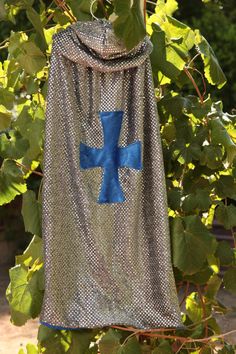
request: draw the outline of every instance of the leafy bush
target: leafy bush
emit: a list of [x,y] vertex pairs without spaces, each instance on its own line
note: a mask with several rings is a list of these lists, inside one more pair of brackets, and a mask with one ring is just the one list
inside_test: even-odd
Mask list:
[[201,4],[201,0],[192,0],[191,2],[187,0],[183,0],[179,2],[180,8],[178,11],[178,16],[191,26],[193,26],[200,29],[203,35],[207,37],[208,41],[212,44],[213,49],[217,53],[217,57],[221,63],[228,82],[220,92],[215,89],[211,90],[215,97],[223,100],[225,108],[229,110],[235,109],[236,95],[236,85],[235,81],[236,73],[236,62],[234,53],[231,49],[235,46],[236,28],[236,17],[235,0],[216,1],[207,1]]

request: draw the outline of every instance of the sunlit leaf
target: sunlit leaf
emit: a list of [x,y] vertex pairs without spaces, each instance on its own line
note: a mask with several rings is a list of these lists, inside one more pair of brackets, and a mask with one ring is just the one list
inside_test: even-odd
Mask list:
[[[43,291],[39,289],[38,278],[39,271],[35,271],[29,279],[28,275],[28,271],[27,267],[17,265],[9,269],[10,281],[10,286],[7,298],[11,309],[17,312],[26,316],[26,318],[36,318],[40,312],[43,296]],[[11,317],[11,321],[16,325],[22,325],[17,322],[17,318]]]
[[42,239],[39,237],[35,235],[34,235],[31,241],[26,249],[23,253],[22,255],[17,255],[16,258],[16,264],[19,264],[24,265],[28,267],[32,267],[35,261],[38,260],[39,263],[42,263],[43,257],[42,251],[43,253],[42,244]]
[[195,43],[196,44],[198,49],[201,54],[204,64],[205,76],[209,83],[213,85],[217,85],[218,89],[224,86],[226,82],[226,78],[222,70],[218,61],[212,48],[206,39],[200,34],[199,30],[195,30],[195,35],[196,33],[195,40],[196,38]]
[[7,160],[4,160],[0,169],[0,205],[6,204],[13,200],[16,196],[26,192],[27,188],[27,186],[23,178],[23,175],[20,169],[17,167],[15,162],[11,160],[5,159]]

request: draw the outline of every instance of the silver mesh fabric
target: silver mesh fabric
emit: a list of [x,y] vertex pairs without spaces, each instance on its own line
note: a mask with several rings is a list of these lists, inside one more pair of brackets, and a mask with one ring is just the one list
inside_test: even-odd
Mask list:
[[[76,22],[53,36],[52,53],[50,65],[46,110],[42,200],[43,206],[43,233],[45,272],[45,291],[40,321],[46,325],[67,328],[92,328],[113,325],[125,325],[143,329],[166,327],[183,327],[171,261],[171,254],[166,189],[159,121],[156,105],[149,55],[153,47],[148,36],[129,52],[114,35],[111,24],[105,20],[87,22]],[[136,170],[125,167],[119,168],[119,178],[126,200],[120,203],[109,203],[101,204],[97,202],[101,186],[103,169],[99,167],[81,171],[79,148],[81,142],[93,147],[102,147],[104,143],[99,111],[124,110],[124,116],[118,146],[126,146],[136,140],[142,141],[142,154],[143,170]]]

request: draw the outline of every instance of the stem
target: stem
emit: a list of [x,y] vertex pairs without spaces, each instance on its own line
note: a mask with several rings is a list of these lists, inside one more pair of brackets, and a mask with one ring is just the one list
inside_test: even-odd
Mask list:
[[230,227],[230,229],[234,243],[234,248],[236,248],[236,235],[235,234],[233,226],[231,229]]
[[181,306],[186,298],[187,298],[189,289],[189,284],[190,286],[189,281],[187,281],[186,285],[185,292],[184,296],[180,304],[178,305]]
[[43,177],[43,173],[36,171],[33,170],[15,160],[12,161],[15,161],[16,165],[17,165],[29,171],[42,177]]
[[202,105],[204,100],[197,85],[194,79],[189,71],[187,67],[185,67],[184,70],[186,74],[189,78],[193,84],[193,86],[194,86],[199,97]]
[[8,47],[9,45],[9,43],[7,42],[2,46],[0,46],[0,50],[1,50]]
[[147,11],[146,6],[147,8],[146,4],[146,0],[144,0],[143,8],[144,22],[146,27],[146,13]]
[[57,6],[62,9],[65,13],[67,13],[70,18],[72,22],[76,22],[77,20],[72,13],[69,7],[65,2],[64,0],[54,0]]
[[38,195],[37,199],[39,200],[40,197],[42,193],[43,181],[43,177],[40,182],[40,183],[38,191]]
[[[200,299],[202,305],[203,313],[203,317],[205,320],[206,316],[206,308],[203,296],[201,290],[200,286],[198,285],[197,284],[197,288]],[[206,320],[205,327],[205,335],[207,338],[208,334],[208,323]]]
[[[234,244],[234,248],[236,248],[236,239],[234,231],[234,228],[233,227],[231,228],[230,229],[232,236]],[[225,198],[224,203],[226,207],[227,205],[227,198]]]
[[146,2],[156,6],[157,5],[154,1],[146,0]]
[[194,68],[192,69],[197,72],[201,75],[201,76],[204,87],[204,90],[202,96],[203,98],[205,95],[207,90],[206,85],[205,79],[204,76],[198,69]]
[[189,64],[188,62],[188,67],[190,67],[192,62],[194,62],[196,58],[200,55],[202,54],[198,53],[190,60]]
[[106,19],[108,18],[108,14],[105,7],[103,0],[98,0],[101,6]]

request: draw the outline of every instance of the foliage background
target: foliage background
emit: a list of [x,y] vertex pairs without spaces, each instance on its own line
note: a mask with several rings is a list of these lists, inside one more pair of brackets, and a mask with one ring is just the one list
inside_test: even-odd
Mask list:
[[[99,349],[101,354],[122,353],[150,353],[155,354],[184,353],[209,354],[217,344],[221,349],[219,353],[234,353],[235,346],[226,342],[214,317],[215,312],[222,315],[231,311],[219,302],[217,295],[221,285],[231,293],[236,294],[236,254],[235,249],[236,201],[236,137],[235,118],[233,114],[235,93],[233,44],[235,29],[235,12],[232,2],[207,1],[193,0],[190,7],[187,1],[159,0],[155,3],[147,1],[147,31],[154,45],[151,57],[164,154],[174,268],[177,288],[185,288],[183,320],[186,330],[173,330],[163,329],[150,333],[141,331],[137,333],[131,327],[127,331],[112,327],[95,330],[73,331],[55,331],[43,326],[39,327],[37,348],[29,343],[26,349],[27,354],[42,353],[97,353]],[[90,19],[89,2],[84,0],[69,0],[65,2],[64,12],[52,1],[16,0],[0,0],[0,51],[1,55],[0,72],[0,205],[10,204],[17,195],[22,197],[22,213],[25,229],[32,237],[30,244],[22,255],[16,255],[15,266],[9,270],[10,280],[6,295],[11,313],[12,325],[22,326],[31,318],[37,318],[40,312],[44,289],[44,272],[42,255],[41,220],[41,190],[42,184],[45,107],[52,35],[70,24],[72,16],[79,20]],[[135,0],[132,9],[129,1],[115,0],[111,2],[97,1],[95,12],[98,18],[116,13],[113,24],[116,35],[122,38],[127,48],[132,48],[146,34],[139,0]],[[231,233],[234,247],[223,241],[219,242],[211,232],[212,222],[215,217]],[[225,266],[226,270],[222,279],[219,274],[220,266]],[[189,294],[188,290],[190,285],[195,289]],[[214,48],[220,60],[220,65],[214,52]],[[26,353],[21,348],[19,354]],[[212,48],[208,42],[212,39]]]

